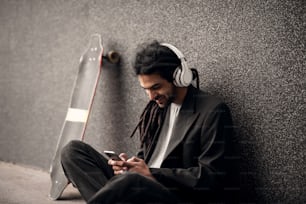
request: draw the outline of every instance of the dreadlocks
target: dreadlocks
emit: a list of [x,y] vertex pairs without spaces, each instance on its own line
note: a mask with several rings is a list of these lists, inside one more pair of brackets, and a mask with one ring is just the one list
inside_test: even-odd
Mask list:
[[154,101],[150,101],[146,106],[143,111],[140,117],[139,123],[138,124],[131,135],[132,138],[135,133],[138,127],[139,129],[141,147],[145,146],[148,147],[150,146],[155,136],[159,134],[161,127],[162,124],[166,114],[167,108],[168,107],[162,108],[160,108]]

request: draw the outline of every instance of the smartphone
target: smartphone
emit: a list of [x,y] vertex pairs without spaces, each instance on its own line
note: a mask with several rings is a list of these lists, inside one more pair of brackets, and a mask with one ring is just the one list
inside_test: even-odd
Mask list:
[[105,150],[104,152],[109,158],[110,159],[117,160],[115,161],[120,161],[121,159],[118,154],[117,154],[113,151]]

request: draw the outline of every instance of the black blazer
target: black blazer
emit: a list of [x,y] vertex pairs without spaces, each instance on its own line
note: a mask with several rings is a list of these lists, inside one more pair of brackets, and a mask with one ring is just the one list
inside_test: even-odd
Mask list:
[[[204,199],[208,201],[215,200],[215,197],[219,198],[223,196],[224,183],[231,157],[226,154],[230,152],[230,141],[233,133],[231,113],[227,105],[218,98],[212,96],[205,92],[196,89],[190,85],[187,94],[175,123],[169,145],[166,151],[165,159],[162,163],[161,168],[150,168],[151,172],[156,179],[171,190],[176,192],[184,200],[189,200],[189,198],[200,199],[202,204]],[[142,157],[147,162],[149,161],[155,146],[150,147],[152,148],[139,150],[138,156]],[[167,112],[166,118],[169,117]]]

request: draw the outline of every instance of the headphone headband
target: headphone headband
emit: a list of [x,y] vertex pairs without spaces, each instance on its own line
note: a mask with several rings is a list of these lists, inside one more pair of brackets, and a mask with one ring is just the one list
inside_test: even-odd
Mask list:
[[172,45],[168,43],[161,43],[161,45],[167,47],[173,51],[181,61],[182,59],[186,61],[185,57],[181,51],[173,45]]

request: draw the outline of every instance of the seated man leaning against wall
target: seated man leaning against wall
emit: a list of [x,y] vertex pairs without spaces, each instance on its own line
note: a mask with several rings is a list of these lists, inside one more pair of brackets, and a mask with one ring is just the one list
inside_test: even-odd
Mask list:
[[137,127],[139,131],[141,144],[140,149],[136,155],[129,158],[124,152],[120,154],[121,161],[109,159],[103,154],[99,153],[89,145],[80,141],[73,141],[66,145],[61,154],[62,165],[67,177],[80,192],[83,198],[90,204],[97,203],[109,204],[122,203],[197,203],[219,202],[225,200],[226,196],[225,183],[230,162],[228,155],[230,146],[230,139],[232,135],[232,123],[231,114],[228,106],[218,98],[211,95],[199,89],[199,81],[197,71],[189,68],[182,53],[172,45],[155,41],[142,45],[136,55],[134,66],[140,85],[146,92],[150,100],[144,109]]

